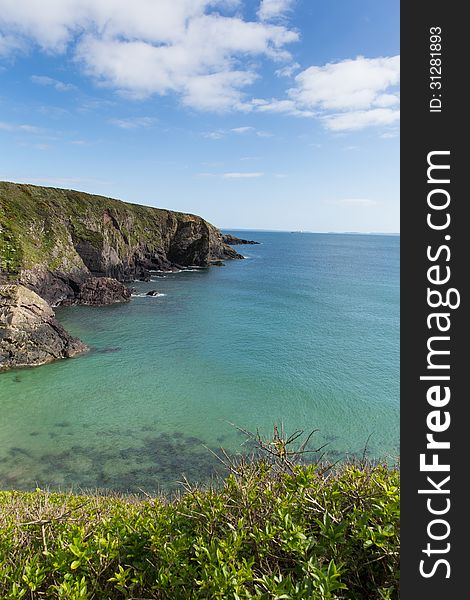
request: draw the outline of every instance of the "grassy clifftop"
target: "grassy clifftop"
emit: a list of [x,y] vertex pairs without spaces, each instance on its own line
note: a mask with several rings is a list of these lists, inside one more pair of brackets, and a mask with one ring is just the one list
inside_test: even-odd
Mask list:
[[76,191],[4,182],[0,182],[0,280],[17,280],[36,292],[53,305],[74,297],[80,285],[92,275],[112,277],[124,282],[147,276],[150,269],[167,270],[176,265],[190,265],[207,266],[213,261],[229,258],[242,258],[236,251],[225,243],[219,230],[199,216],[127,203],[118,200]]
[[[134,216],[135,236],[143,236],[143,240],[150,237],[166,217],[165,211],[127,204],[120,201],[75,191],[0,182],[0,223],[2,230],[0,237],[0,255],[3,259],[5,271],[16,272],[21,268],[29,269],[41,263],[52,271],[70,264],[82,269],[83,265],[76,255],[71,236],[80,237],[98,245],[103,243],[104,214],[108,213],[123,222],[130,221],[129,217]],[[144,226],[145,222],[150,226],[147,230]]]
[[[130,261],[137,250],[152,255],[163,254],[171,260],[172,250],[177,258],[184,260],[185,242],[191,243],[203,239],[207,241],[206,258],[224,258],[219,254],[236,255],[222,242],[220,231],[198,216],[132,204],[113,199],[70,190],[19,184],[0,182],[0,255],[4,272],[14,273],[40,265],[51,271],[82,269],[87,260],[86,251],[92,249],[102,253],[108,249],[113,256],[108,257],[108,262]],[[192,258],[190,251],[187,258]]]

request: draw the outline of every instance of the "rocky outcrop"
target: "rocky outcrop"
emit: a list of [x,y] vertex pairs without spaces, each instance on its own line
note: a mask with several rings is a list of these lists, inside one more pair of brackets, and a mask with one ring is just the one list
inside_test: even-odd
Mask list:
[[44,299],[40,297],[34,292],[21,285],[10,285],[0,285],[0,371],[20,367],[41,365],[58,359],[72,357],[87,350],[87,346],[77,339],[68,334],[56,319],[53,311]]
[[21,270],[17,277],[19,282],[33,291],[43,298],[52,306],[75,304],[82,285],[91,275],[87,272],[83,270],[72,270],[68,273],[60,271],[50,271],[43,265],[37,265],[30,269]]
[[202,218],[194,215],[131,204],[108,198],[69,190],[0,182],[0,280],[13,279],[38,293],[52,305],[67,304],[78,300],[82,285],[91,277],[110,277],[122,282],[148,278],[149,270],[169,270],[177,266],[209,266],[211,261],[244,258],[224,242],[221,232]]
[[260,242],[249,240],[239,238],[230,234],[225,234],[222,238],[224,243],[226,244],[235,245],[247,245],[259,244]]
[[97,277],[91,277],[82,284],[75,303],[86,305],[91,305],[100,306],[124,302],[128,302],[131,297],[131,290],[126,286],[120,282],[114,279],[105,277],[101,278]]

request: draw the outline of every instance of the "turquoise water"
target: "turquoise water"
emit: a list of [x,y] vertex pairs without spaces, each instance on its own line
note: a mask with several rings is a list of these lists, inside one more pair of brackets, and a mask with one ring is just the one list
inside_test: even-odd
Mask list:
[[320,429],[312,438],[313,447],[326,443],[330,458],[362,452],[370,434],[369,456],[393,460],[398,456],[399,434],[399,238],[392,236],[338,235],[295,233],[244,232],[262,245],[237,247],[248,260],[227,262],[225,266],[154,276],[154,281],[134,284],[139,295],[156,288],[162,295],[155,297],[134,297],[129,305],[58,308],[57,315],[66,328],[93,348],[89,354],[34,369],[17,370],[0,375],[0,487],[28,489],[38,486],[55,489],[102,488],[147,492],[175,487],[185,474],[191,481],[207,481],[217,461],[207,448],[243,452],[245,437],[232,425],[267,434],[282,423],[286,431]]

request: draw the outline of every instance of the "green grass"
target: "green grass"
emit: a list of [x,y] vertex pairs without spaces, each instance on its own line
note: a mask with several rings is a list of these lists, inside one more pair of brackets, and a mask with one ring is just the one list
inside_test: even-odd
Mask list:
[[0,491],[0,598],[62,598],[67,600],[100,598],[231,599],[391,599],[399,596],[399,473],[383,465],[349,464],[325,472],[313,465],[279,469],[265,461],[240,463],[218,490],[190,489],[174,500],[60,494],[37,490],[33,493]]

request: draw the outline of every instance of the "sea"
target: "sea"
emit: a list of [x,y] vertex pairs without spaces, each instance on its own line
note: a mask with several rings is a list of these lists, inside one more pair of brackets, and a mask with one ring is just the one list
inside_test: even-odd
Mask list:
[[35,368],[15,370],[0,375],[0,489],[81,491],[112,490],[125,493],[165,493],[181,489],[182,484],[208,484],[225,469],[224,463],[251,453],[259,438],[267,444],[276,429],[286,438],[304,432],[288,446],[294,453],[311,433],[304,459],[330,461],[361,457],[396,464],[399,453],[399,236],[294,232],[227,231],[261,243],[235,247],[246,259],[226,261],[224,266],[192,268],[172,273],[152,273],[151,282],[135,282],[131,303],[103,307],[58,307],[55,314],[68,331],[82,339],[92,349],[87,354]]

